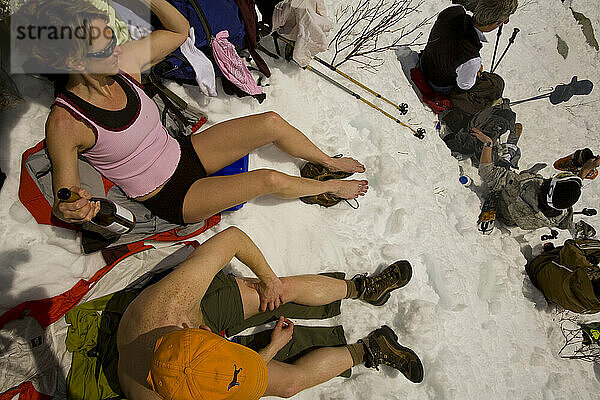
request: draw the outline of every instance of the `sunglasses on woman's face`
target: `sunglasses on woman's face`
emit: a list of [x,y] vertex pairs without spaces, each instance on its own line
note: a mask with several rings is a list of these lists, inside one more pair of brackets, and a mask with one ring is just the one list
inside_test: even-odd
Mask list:
[[106,28],[107,32],[109,30],[111,34],[111,38],[106,48],[100,51],[86,54],[86,57],[93,58],[107,58],[111,56],[112,55],[117,44],[117,39],[115,34],[113,30],[109,27]]

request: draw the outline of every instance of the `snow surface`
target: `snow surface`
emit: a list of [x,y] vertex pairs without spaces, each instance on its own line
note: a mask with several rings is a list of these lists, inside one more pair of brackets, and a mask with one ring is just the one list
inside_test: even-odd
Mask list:
[[[425,366],[425,382],[415,386],[394,370],[383,367],[380,372],[357,366],[350,380],[336,379],[297,395],[301,399],[599,399],[600,384],[590,363],[560,359],[557,355],[563,341],[554,310],[532,286],[524,272],[528,245],[540,253],[540,235],[549,233],[548,228],[532,232],[502,228],[485,237],[476,230],[476,219],[480,209],[480,181],[474,168],[464,161],[460,163],[475,182],[470,189],[458,183],[459,164],[433,130],[435,118],[418,100],[404,76],[393,52],[384,54],[385,64],[374,74],[346,64],[341,69],[395,101],[410,103],[410,111],[402,120],[427,129],[426,139],[418,141],[410,132],[315,75],[292,64],[267,59],[272,71],[265,103],[223,96],[208,100],[195,88],[171,87],[198,104],[209,116],[212,122],[268,110],[275,110],[330,154],[342,153],[356,157],[368,167],[365,176],[371,188],[356,211],[342,203],[329,209],[306,205],[298,201],[265,197],[251,201],[238,212],[227,214],[215,229],[198,237],[200,241],[232,224],[240,227],[255,240],[278,275],[344,270],[350,275],[374,270],[399,259],[409,259],[415,271],[410,285],[396,292],[384,307],[376,308],[358,302],[344,301],[340,320],[351,343],[384,323],[396,330],[401,343],[417,351]],[[20,77],[19,84],[28,101],[15,110],[1,113],[0,165],[9,176],[0,194],[0,313],[25,300],[49,297],[69,289],[81,278],[88,278],[103,264],[99,255],[81,256],[77,237],[70,231],[38,225],[17,198],[21,152],[41,140],[53,91],[33,78]],[[568,82],[573,75],[599,82],[600,56],[588,46],[570,11],[560,1],[520,0],[522,4],[506,28],[499,47],[502,51],[514,26],[522,31],[497,71],[507,80],[505,95],[514,100],[537,95],[537,90]],[[520,166],[525,169],[537,162],[551,163],[585,145],[600,153],[599,88],[590,95],[554,107],[546,99],[514,107],[525,130],[520,142],[523,154]],[[302,161],[289,158],[270,145],[250,155],[250,169],[268,167],[298,175]],[[600,34],[600,12],[597,1],[572,0],[572,7],[591,19],[596,33]],[[577,208],[599,206],[599,181],[587,182]],[[427,0],[421,7],[420,17],[433,15],[449,5],[449,1]],[[495,35],[492,31],[482,52],[485,67],[489,68]],[[566,61],[556,51],[556,33],[568,43],[570,50]],[[350,1],[328,2],[329,14]],[[585,219],[599,229],[600,216]],[[557,246],[571,235],[561,230]],[[554,172],[550,166],[541,172],[547,177]],[[390,106],[377,102],[392,114]],[[430,28],[423,29],[425,39]]]

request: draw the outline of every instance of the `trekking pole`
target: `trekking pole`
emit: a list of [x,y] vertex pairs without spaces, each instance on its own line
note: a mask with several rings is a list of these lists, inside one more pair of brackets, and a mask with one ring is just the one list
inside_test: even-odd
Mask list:
[[522,100],[511,102],[509,106],[520,104],[526,102],[545,98],[549,98],[551,103],[555,105],[568,101],[575,95],[589,95],[593,89],[593,83],[588,80],[578,80],[575,75],[568,84],[560,84],[554,87],[554,89],[550,92]]
[[[397,104],[388,99],[355,79],[336,68],[335,66],[323,60],[317,56],[315,56],[312,58],[324,66],[337,73],[350,81],[373,95],[378,98],[384,101],[393,106],[400,111],[401,115],[407,114],[408,110],[408,104],[406,103]],[[277,39],[278,38],[290,46],[294,47],[294,43],[288,39],[281,36],[282,35],[277,35]]]
[[550,97],[551,93],[548,93],[544,94],[521,100],[512,102],[508,105],[512,106],[526,102],[536,100]]
[[498,46],[500,37],[502,34],[502,29],[504,24],[500,25],[498,28],[498,30],[495,45],[492,59],[490,67],[490,72],[492,68],[493,68],[496,56]]
[[396,104],[391,101],[385,97],[366,86],[338,69],[334,66],[332,64],[328,63],[317,56],[312,57],[318,62],[347,79],[358,86],[380,99],[395,107],[400,111],[401,115],[405,115],[408,111],[408,104],[406,103]]
[[358,94],[354,92],[350,89],[342,85],[333,79],[321,72],[315,69],[309,65],[305,67],[305,68],[323,78],[329,82],[333,84],[352,96],[380,112],[397,123],[411,130],[414,136],[420,139],[423,139],[425,134],[425,129],[421,128],[417,128],[416,130],[410,126],[404,123],[387,112],[369,101],[365,99]]
[[519,32],[519,28],[514,28],[513,33],[510,38],[507,46],[502,54],[498,60],[498,61],[495,66],[492,66],[491,73],[493,73],[496,69],[504,57],[511,46],[514,42],[516,37]]
[[573,214],[575,215],[578,214],[582,214],[586,216],[593,216],[597,214],[597,210],[593,208],[584,208],[584,209],[578,212],[574,212]]

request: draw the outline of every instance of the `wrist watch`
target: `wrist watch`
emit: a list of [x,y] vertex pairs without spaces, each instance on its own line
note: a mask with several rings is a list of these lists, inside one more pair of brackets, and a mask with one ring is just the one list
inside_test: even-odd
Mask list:
[[493,146],[493,142],[491,141],[487,141],[489,142],[484,143],[484,147],[491,147]]

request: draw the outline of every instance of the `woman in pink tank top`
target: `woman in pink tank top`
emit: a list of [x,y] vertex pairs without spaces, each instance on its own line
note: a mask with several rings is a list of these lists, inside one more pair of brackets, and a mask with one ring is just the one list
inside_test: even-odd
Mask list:
[[[269,169],[260,169],[232,176],[206,177],[237,160],[256,148],[272,143],[289,155],[322,165],[331,171],[364,172],[364,166],[352,158],[334,158],[325,154],[304,135],[274,112],[270,112],[238,118],[219,123],[198,134],[178,140],[169,136],[161,123],[156,105],[139,87],[141,73],[178,48],[188,37],[189,25],[186,19],[165,0],[142,0],[161,21],[163,27],[144,38],[118,46],[113,32],[106,24],[106,16],[86,1],[51,0],[40,3],[32,13],[31,24],[58,24],[75,32],[85,32],[85,37],[75,35],[68,43],[33,44],[32,58],[37,62],[67,71],[70,75],[65,89],[57,98],[46,123],[46,143],[52,163],[55,200],[53,211],[58,218],[73,223],[88,221],[99,211],[99,204],[89,202],[90,195],[80,187],[76,158],[83,156],[105,176],[120,186],[128,196],[143,203],[155,214],[173,223],[190,223],[199,221],[235,205],[265,194],[274,194],[285,199],[329,193],[344,199],[351,199],[365,194],[368,188],[366,180],[337,180],[320,181],[293,176]],[[83,197],[74,203],[66,203],[59,200],[55,192],[65,186]]]

